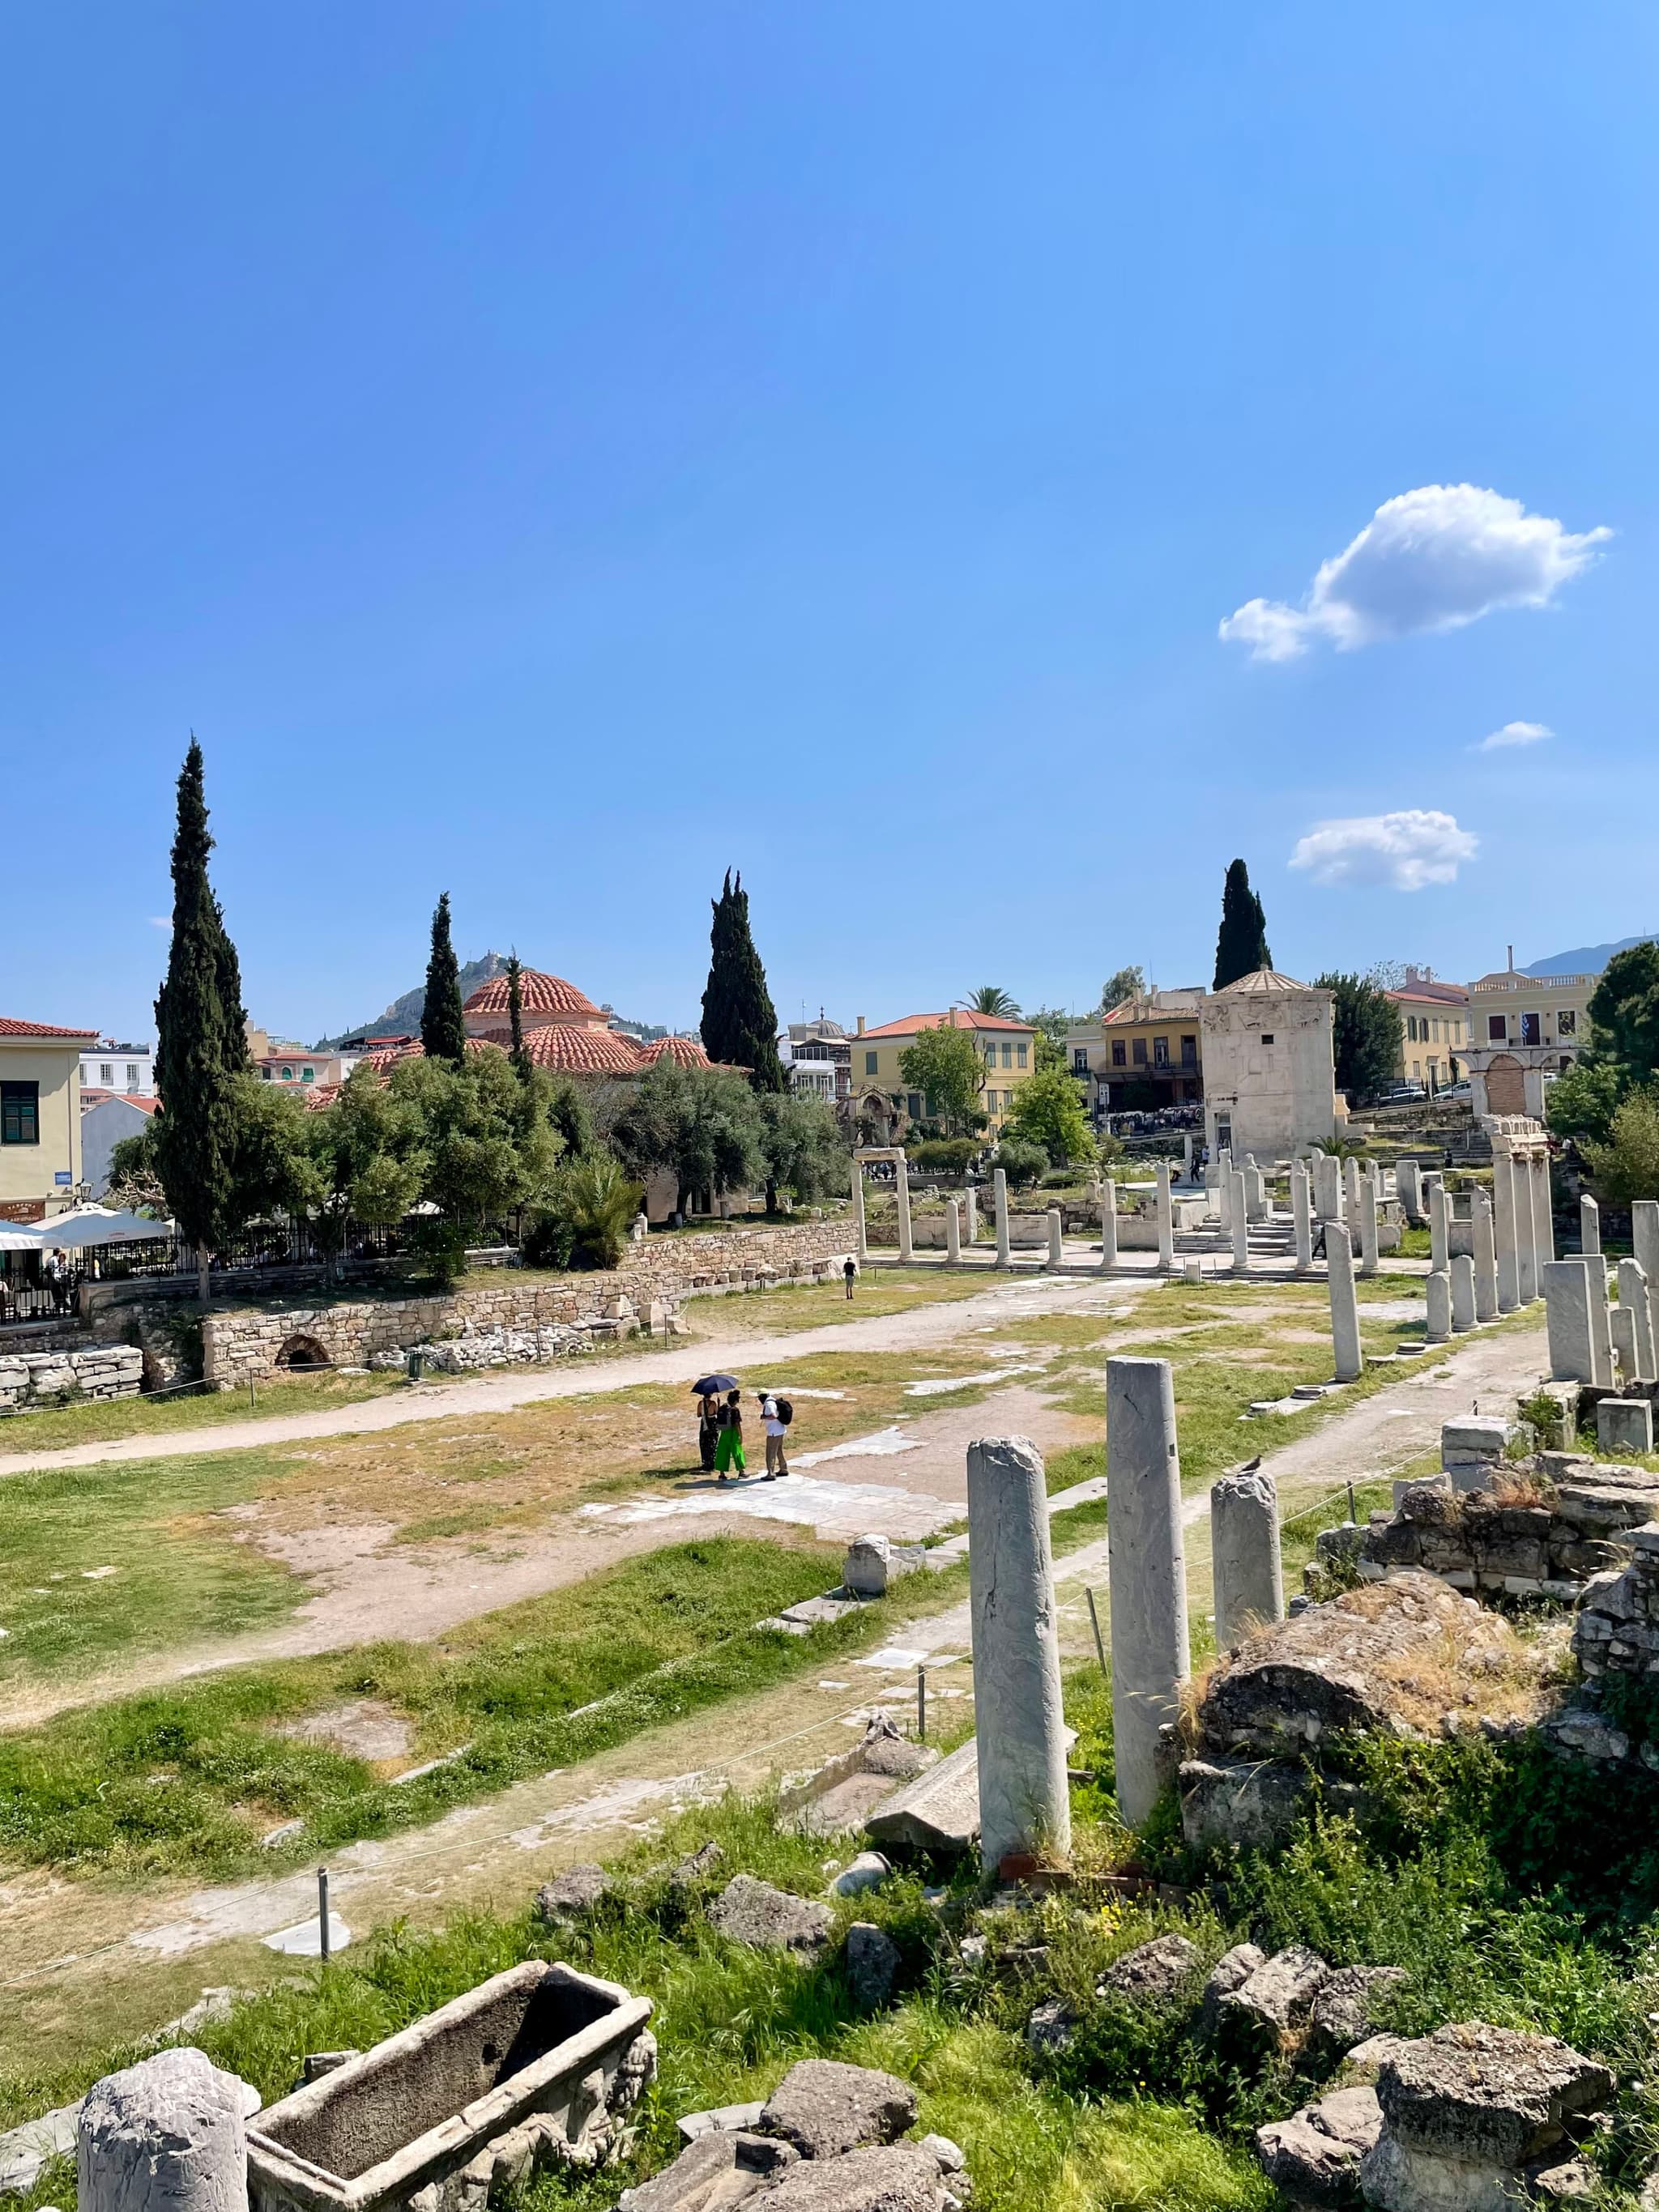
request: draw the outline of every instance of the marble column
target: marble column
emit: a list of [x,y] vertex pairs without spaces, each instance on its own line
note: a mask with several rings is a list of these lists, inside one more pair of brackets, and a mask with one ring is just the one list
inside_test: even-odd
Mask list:
[[1211,1529],[1217,1647],[1224,1653],[1255,1627],[1279,1620],[1285,1617],[1279,1510],[1273,1477],[1259,1471],[1224,1476],[1211,1487]]
[[1431,1272],[1447,1272],[1449,1265],[1449,1236],[1450,1200],[1443,1181],[1437,1179],[1429,1191],[1429,1203],[1431,1243]]
[[1595,1320],[1590,1278],[1591,1263],[1578,1256],[1548,1263],[1544,1272],[1543,1284],[1552,1380],[1592,1383],[1595,1381]]
[[964,1212],[963,1233],[964,1244],[971,1251],[977,1239],[979,1228],[977,1187],[970,1183],[966,1186],[963,1194]]
[[1629,1311],[1635,1364],[1634,1378],[1644,1383],[1659,1380],[1659,1361],[1656,1358],[1651,1303],[1651,1286],[1641,1264],[1632,1257],[1619,1261],[1617,1273],[1620,1310]]
[[1189,1183],[1193,1181],[1194,1141],[1193,1135],[1188,1132],[1182,1135],[1182,1178]]
[[1132,1827],[1146,1820],[1159,1795],[1158,1767],[1160,1729],[1178,1717],[1181,1687],[1190,1674],[1182,1502],[1171,1368],[1166,1360],[1115,1357],[1107,1361],[1107,1458],[1112,1509],[1108,1528],[1115,1790],[1121,1815]]
[[1309,1167],[1300,1159],[1292,1160],[1290,1170],[1290,1200],[1293,1229],[1296,1273],[1308,1274],[1312,1266],[1313,1224],[1311,1181]]
[[1500,1313],[1509,1313],[1521,1305],[1518,1222],[1516,1218],[1513,1163],[1504,1142],[1494,1144],[1493,1172],[1493,1203],[1498,1294]]
[[1611,1312],[1606,1264],[1602,1255],[1596,1254],[1586,1261],[1589,1277],[1592,1330],[1592,1362],[1595,1370],[1591,1379],[1599,1387],[1612,1389],[1614,1385]]
[[1601,1247],[1598,1203],[1593,1196],[1587,1193],[1581,1195],[1580,1208],[1581,1253],[1586,1256],[1601,1252]]
[[1535,1264],[1540,1267],[1555,1258],[1550,1159],[1547,1147],[1540,1142],[1534,1152],[1532,1167],[1532,1201]]
[[1498,1279],[1492,1198],[1485,1190],[1477,1188],[1472,1197],[1472,1226],[1477,1319],[1482,1322],[1497,1320],[1499,1311]]
[[1414,1156],[1403,1156],[1396,1162],[1395,1175],[1396,1194],[1401,1202],[1406,1223],[1414,1226],[1422,1224],[1422,1206],[1419,1185],[1419,1164]]
[[1449,1271],[1431,1270],[1425,1281],[1425,1342],[1440,1345],[1449,1340],[1451,1331],[1451,1288]]
[[246,2212],[247,2193],[244,2083],[213,2065],[201,2051],[187,2046],[167,2049],[98,2081],[88,2094],[76,2121],[77,2198],[80,2212]]
[[1231,1231],[1234,1273],[1243,1275],[1249,1270],[1249,1214],[1246,1170],[1235,1170],[1231,1175]]
[[1360,1255],[1360,1275],[1366,1277],[1375,1276],[1378,1271],[1379,1256],[1378,1190],[1378,1171],[1369,1168],[1360,1176],[1358,1199],[1358,1223]]
[[868,1250],[865,1199],[865,1173],[863,1162],[855,1157],[852,1162],[852,1194],[854,1204],[856,1258],[861,1262],[868,1258]]
[[1161,1273],[1173,1273],[1175,1265],[1173,1211],[1169,1161],[1160,1158],[1156,1167],[1157,1217],[1158,1243],[1158,1267]]
[[1340,1222],[1327,1222],[1325,1237],[1334,1362],[1334,1371],[1337,1382],[1357,1380],[1364,1370],[1352,1248],[1346,1227]]
[[1451,1259],[1449,1271],[1451,1312],[1451,1327],[1458,1334],[1467,1334],[1475,1327],[1477,1320],[1474,1264],[1471,1255],[1459,1254]]
[[1059,1206],[1052,1206],[1047,1211],[1048,1235],[1048,1267],[1057,1271],[1063,1265],[1063,1211]]
[[913,1259],[912,1226],[907,1161],[902,1155],[896,1164],[895,1191],[897,1212],[898,1260],[900,1264],[908,1264]]
[[1066,1729],[1062,1702],[1058,1630],[1043,1462],[1027,1438],[980,1438],[967,1449],[969,1548],[981,1864],[994,1876],[1006,1855],[1030,1853],[1051,1866],[1066,1863],[1071,1842]]
[[1115,1179],[1108,1178],[1103,1182],[1101,1197],[1102,1245],[1101,1273],[1112,1273],[1118,1265],[1116,1190]]
[[994,1195],[995,1236],[995,1266],[999,1268],[1006,1268],[1011,1263],[1011,1250],[1006,1171],[1000,1168],[994,1172]]
[[1350,1155],[1343,1159],[1342,1167],[1344,1205],[1345,1218],[1352,1224],[1357,1217],[1359,1195],[1359,1164],[1355,1157]]
[[1519,1302],[1523,1305],[1531,1304],[1542,1293],[1540,1263],[1534,1243],[1532,1170],[1530,1161],[1524,1153],[1511,1156],[1511,1174],[1514,1194]]
[[958,1200],[953,1196],[947,1200],[945,1213],[945,1255],[947,1264],[954,1266],[959,1263],[961,1254],[960,1213]]

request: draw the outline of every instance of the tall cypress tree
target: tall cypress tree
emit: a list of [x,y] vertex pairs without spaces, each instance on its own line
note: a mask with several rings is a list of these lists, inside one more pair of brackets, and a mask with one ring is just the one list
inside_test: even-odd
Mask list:
[[712,902],[711,966],[702,1002],[701,1032],[704,1048],[712,1060],[746,1067],[756,1091],[779,1093],[787,1087],[776,1046],[777,1023],[763,969],[750,933],[748,896],[728,870],[719,900]]
[[528,1084],[532,1065],[525,1048],[523,1030],[523,1007],[521,978],[521,964],[515,952],[509,956],[506,969],[508,985],[508,1004],[511,1060],[521,1081]]
[[421,1026],[421,1041],[427,1057],[460,1067],[465,1058],[465,1031],[458,965],[452,942],[449,898],[447,891],[440,896],[432,921],[430,950]]
[[1212,988],[1218,992],[1244,975],[1273,964],[1265,932],[1265,915],[1259,897],[1251,890],[1245,860],[1235,858],[1227,870]]
[[158,1176],[174,1221],[198,1249],[200,1297],[208,1300],[210,1253],[224,1235],[233,1200],[239,1129],[235,1078],[247,1066],[239,963],[210,884],[207,863],[214,842],[209,831],[202,750],[192,736],[177,787],[177,823],[171,859],[173,894],[173,929],[167,974],[155,1004],[157,1028],[156,1082],[161,1102],[153,1137]]

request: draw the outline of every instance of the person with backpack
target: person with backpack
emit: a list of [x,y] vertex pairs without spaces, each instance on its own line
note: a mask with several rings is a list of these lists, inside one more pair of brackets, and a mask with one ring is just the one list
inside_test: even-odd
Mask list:
[[758,1392],[766,1441],[766,1480],[772,1480],[788,1474],[785,1446],[787,1428],[793,1418],[793,1408],[787,1399],[781,1399],[772,1391]]
[[718,1482],[724,1484],[733,1467],[739,1474],[747,1471],[743,1446],[739,1391],[732,1389],[720,1409],[715,1465]]

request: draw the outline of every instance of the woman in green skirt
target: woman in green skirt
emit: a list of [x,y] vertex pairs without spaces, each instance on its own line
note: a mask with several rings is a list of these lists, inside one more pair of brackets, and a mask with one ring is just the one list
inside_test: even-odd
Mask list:
[[730,1392],[720,1412],[720,1428],[715,1456],[715,1466],[718,1481],[724,1483],[733,1468],[739,1474],[747,1471],[743,1446],[739,1393],[735,1390]]

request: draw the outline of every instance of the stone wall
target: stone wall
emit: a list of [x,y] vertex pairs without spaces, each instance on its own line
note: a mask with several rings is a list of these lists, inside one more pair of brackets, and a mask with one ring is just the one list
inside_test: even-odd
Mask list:
[[1549,1455],[1559,1474],[1527,1487],[1457,1492],[1431,1480],[1403,1486],[1397,1513],[1373,1522],[1359,1538],[1357,1565],[1361,1578],[1376,1582],[1404,1568],[1420,1568],[1458,1590],[1574,1601],[1590,1578],[1621,1566],[1630,1559],[1632,1534],[1659,1510],[1659,1475],[1638,1468]]
[[0,1352],[0,1409],[21,1409],[33,1403],[63,1397],[88,1401],[115,1399],[139,1395],[143,1372],[143,1354],[137,1348],[121,1346],[71,1351],[65,1349],[41,1352]]
[[504,1268],[490,1283],[447,1294],[356,1299],[276,1309],[250,1308],[211,1313],[203,1322],[204,1377],[212,1387],[233,1387],[270,1375],[284,1352],[301,1364],[318,1353],[337,1366],[357,1365],[413,1346],[486,1333],[545,1332],[550,1336],[672,1306],[685,1296],[763,1289],[784,1281],[819,1280],[837,1274],[849,1249],[848,1224],[839,1220],[759,1230],[696,1232],[652,1238],[633,1248],[617,1269],[538,1279]]

